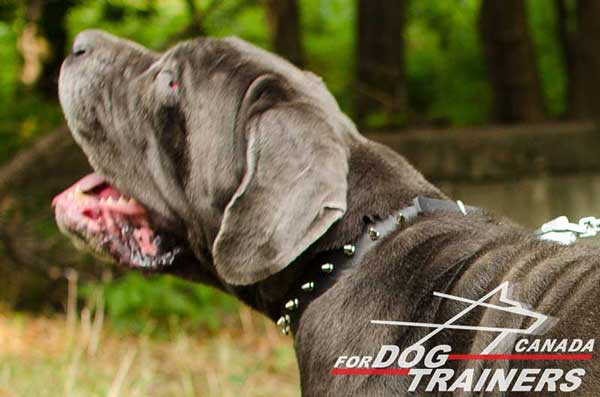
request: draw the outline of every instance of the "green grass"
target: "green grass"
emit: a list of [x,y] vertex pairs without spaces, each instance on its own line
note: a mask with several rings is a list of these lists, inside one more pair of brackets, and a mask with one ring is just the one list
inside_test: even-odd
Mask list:
[[0,314],[0,396],[72,397],[119,396],[135,397],[140,396],[182,397],[201,396],[298,396],[299,392],[296,364],[290,339],[280,336],[273,324],[246,309],[241,310],[232,324],[216,333],[195,334],[175,332],[167,338],[155,339],[143,334],[126,334],[117,332],[84,309],[80,320],[74,322],[59,316],[51,318],[22,316],[9,313]]

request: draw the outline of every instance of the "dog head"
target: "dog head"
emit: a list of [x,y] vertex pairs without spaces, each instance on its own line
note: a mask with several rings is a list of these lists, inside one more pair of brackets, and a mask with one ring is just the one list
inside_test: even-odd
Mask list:
[[179,44],[163,53],[156,53],[136,44],[99,31],[83,31],[75,40],[72,52],[63,63],[59,81],[60,99],[70,130],[96,172],[60,194],[54,201],[58,223],[61,229],[93,249],[129,266],[159,268],[168,266],[182,249],[191,248],[200,266],[212,269],[227,284],[246,285],[260,281],[283,269],[325,233],[346,211],[346,200],[349,142],[360,138],[354,126],[342,112],[318,77],[298,69],[281,58],[235,38],[194,40]]

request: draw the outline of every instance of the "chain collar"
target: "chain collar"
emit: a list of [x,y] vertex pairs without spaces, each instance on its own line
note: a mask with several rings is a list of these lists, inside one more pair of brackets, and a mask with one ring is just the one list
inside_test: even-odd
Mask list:
[[576,223],[571,223],[566,216],[560,216],[542,225],[536,232],[540,240],[552,241],[567,245],[575,242],[577,239],[596,236],[600,231],[600,219],[592,216],[582,218]]

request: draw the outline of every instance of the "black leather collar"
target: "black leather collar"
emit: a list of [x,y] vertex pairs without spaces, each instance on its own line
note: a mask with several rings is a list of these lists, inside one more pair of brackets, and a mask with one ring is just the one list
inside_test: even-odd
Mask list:
[[464,206],[461,201],[452,201],[429,198],[418,196],[413,201],[413,205],[402,209],[384,219],[365,225],[362,235],[354,242],[343,246],[338,249],[325,252],[320,254],[307,266],[307,270],[295,285],[293,285],[288,296],[281,304],[281,315],[276,323],[284,334],[288,334],[297,330],[299,320],[303,312],[311,302],[330,288],[344,272],[361,262],[364,256],[369,252],[386,236],[398,228],[403,228],[422,214],[427,214],[439,211],[467,214],[480,211],[479,207]]

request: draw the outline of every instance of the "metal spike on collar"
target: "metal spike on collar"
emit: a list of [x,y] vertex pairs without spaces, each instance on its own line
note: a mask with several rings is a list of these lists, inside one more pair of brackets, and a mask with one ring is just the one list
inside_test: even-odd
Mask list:
[[343,246],[343,250],[346,255],[349,256],[350,256],[354,255],[356,248],[354,245],[350,244],[347,244]]
[[380,236],[379,232],[373,227],[369,227],[368,232],[370,239],[373,241],[377,240]]
[[399,213],[396,217],[396,223],[401,226],[403,226],[406,220],[406,217],[401,213]]
[[460,210],[462,214],[466,216],[467,214],[467,212],[463,202],[461,200],[457,200],[456,203]]
[[315,284],[315,283],[311,281],[309,282],[305,282],[307,283],[302,284],[301,289],[306,292],[310,292],[314,290]]
[[299,307],[299,303],[298,299],[294,298],[295,299],[291,299],[285,303],[285,308],[288,310],[294,310]]
[[333,271],[334,267],[334,265],[330,263],[326,263],[322,265],[321,266],[321,270],[325,273],[330,273]]
[[284,328],[289,326],[291,320],[289,315],[288,314],[281,316],[277,321],[277,326],[283,329]]

